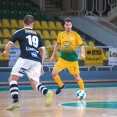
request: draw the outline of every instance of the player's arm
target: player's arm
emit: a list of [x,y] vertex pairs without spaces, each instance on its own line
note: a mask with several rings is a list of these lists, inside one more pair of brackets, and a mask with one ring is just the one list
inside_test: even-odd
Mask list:
[[42,64],[43,64],[45,56],[46,50],[45,52],[45,47],[43,46],[44,47],[40,47],[40,52],[42,60]]
[[84,58],[85,58],[85,49],[84,45],[81,45],[80,47],[81,53],[81,57]]
[[14,33],[13,37],[12,37],[5,47],[5,49],[3,53],[1,54],[9,54],[9,52],[12,46],[15,42],[17,40],[18,34],[16,33]]
[[43,65],[44,60],[46,51],[45,52],[45,47],[44,46],[39,48],[41,57],[42,58],[42,62],[41,71],[41,75],[43,75],[44,74]]
[[42,66],[43,64],[46,52],[45,47],[43,41],[38,33],[37,35],[39,39],[39,47],[40,53],[42,60]]
[[57,42],[54,47],[54,49],[52,55],[50,59],[50,62],[54,61],[54,59],[55,55],[59,48],[61,43],[60,37],[60,33],[59,35],[58,33]]
[[81,54],[81,58],[85,58],[85,48],[82,40],[79,34],[77,34],[77,42],[80,47]]
[[56,43],[54,47],[53,53],[52,56],[56,56],[55,55],[58,50],[60,46],[60,44]]
[[41,70],[41,75],[45,74],[44,73],[43,64],[46,52],[44,44],[42,40],[38,34],[37,34],[39,38],[39,43],[40,41],[39,46],[40,54],[42,59],[41,63],[42,61],[41,65],[42,63]]
[[56,43],[54,47],[54,49],[52,55],[50,59],[50,61],[51,63],[54,59],[55,55],[58,50],[60,46],[60,44]]
[[13,44],[13,43],[9,41],[5,47],[5,49],[3,53],[1,54],[9,54],[9,52]]

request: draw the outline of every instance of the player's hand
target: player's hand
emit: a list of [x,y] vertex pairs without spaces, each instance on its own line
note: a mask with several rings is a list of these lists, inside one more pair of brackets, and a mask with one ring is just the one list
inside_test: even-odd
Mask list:
[[41,74],[39,75],[43,75],[44,73],[43,66],[41,66]]
[[85,59],[85,54],[83,52],[81,55],[81,58]]
[[9,52],[5,50],[4,51],[2,54],[4,55],[5,54],[9,54]]
[[54,56],[51,56],[50,61],[51,62],[55,61],[54,60]]

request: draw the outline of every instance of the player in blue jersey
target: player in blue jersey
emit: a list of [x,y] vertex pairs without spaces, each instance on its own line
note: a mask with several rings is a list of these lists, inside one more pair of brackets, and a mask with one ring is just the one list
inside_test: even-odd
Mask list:
[[[6,109],[8,110],[12,110],[16,108],[20,107],[20,105],[18,97],[18,82],[17,84],[18,79],[24,75],[25,74],[27,75],[30,81],[30,83],[33,89],[40,91],[42,94],[46,96],[46,101],[45,106],[47,107],[51,105],[53,96],[53,92],[49,90],[39,81],[39,77],[44,73],[42,64],[43,64],[44,59],[45,55],[45,48],[42,40],[38,34],[32,29],[34,24],[34,19],[32,15],[26,15],[24,18],[24,28],[21,29],[16,31],[13,36],[8,43],[5,48],[5,52],[4,50],[3,54],[9,54],[10,49],[15,42],[18,41],[20,46],[21,53],[19,58],[14,66],[13,66],[10,77],[9,78],[10,92],[13,99],[13,103]],[[40,55],[39,50],[40,48],[41,53]]]

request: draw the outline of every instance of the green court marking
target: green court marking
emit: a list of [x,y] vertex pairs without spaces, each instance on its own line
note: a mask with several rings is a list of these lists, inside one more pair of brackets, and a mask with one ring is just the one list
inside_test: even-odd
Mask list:
[[[85,88],[98,88],[111,87],[117,87],[117,83],[95,83],[93,84],[85,84]],[[19,90],[32,90],[32,87],[30,86],[19,86]],[[66,89],[76,88],[80,88],[78,87],[80,86],[72,84],[70,85],[71,84],[66,84]],[[57,89],[57,86],[53,85],[47,85],[46,84],[47,88],[52,89]],[[9,91],[9,87],[0,87],[0,91]]]
[[73,102],[67,103],[63,103],[58,105],[70,107],[75,107],[79,108],[77,107],[88,108],[99,108],[112,109],[117,109],[117,102],[88,102],[82,101],[80,102],[75,102],[71,103]]

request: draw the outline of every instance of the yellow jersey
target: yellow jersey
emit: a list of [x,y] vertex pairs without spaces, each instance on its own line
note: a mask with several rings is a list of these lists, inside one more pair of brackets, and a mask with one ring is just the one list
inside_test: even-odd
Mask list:
[[58,34],[57,43],[61,45],[60,58],[61,58],[68,61],[75,62],[73,61],[78,61],[78,57],[76,51],[77,46],[79,46],[83,45],[83,42],[80,36],[80,35],[73,31],[69,34],[68,34],[64,31]]

